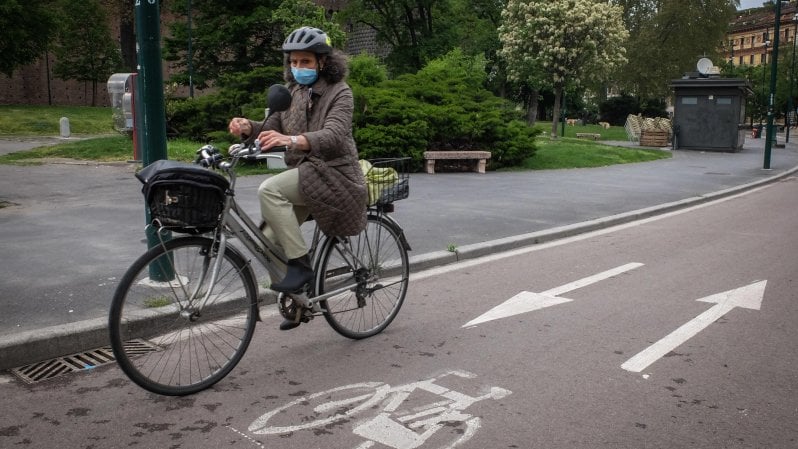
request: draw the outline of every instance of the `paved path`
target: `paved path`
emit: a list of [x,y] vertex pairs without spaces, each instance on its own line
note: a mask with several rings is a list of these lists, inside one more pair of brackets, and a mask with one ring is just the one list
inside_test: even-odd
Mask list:
[[[21,364],[16,362],[83,350],[101,346],[106,340],[105,321],[109,303],[117,282],[131,262],[146,249],[143,240],[143,201],[133,165],[60,164],[36,166],[0,166],[0,207],[0,256],[3,260],[0,287],[0,369]],[[772,150],[772,170],[762,170],[764,140],[750,138],[740,153],[675,151],[672,159],[599,168],[478,174],[472,173],[412,174],[410,198],[397,203],[395,216],[404,227],[413,250],[411,255],[414,270],[573,234],[622,221],[628,221],[692,203],[792,173],[798,166],[798,144]],[[256,189],[262,176],[241,177],[236,195],[248,212],[257,214]],[[0,141],[0,153],[23,145],[18,142]],[[457,254],[446,250],[449,246],[457,247]]]

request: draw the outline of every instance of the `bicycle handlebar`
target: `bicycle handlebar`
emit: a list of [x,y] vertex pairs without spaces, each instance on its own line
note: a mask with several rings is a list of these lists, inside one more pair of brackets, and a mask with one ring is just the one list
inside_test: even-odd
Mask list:
[[219,149],[211,145],[205,145],[196,151],[197,156],[195,160],[195,163],[207,168],[210,167],[218,168],[218,164],[222,161],[224,157]]
[[[225,158],[221,151],[217,148],[211,145],[205,145],[196,151],[197,156],[193,162],[206,168],[226,168],[220,166]],[[234,166],[238,159],[242,157],[258,154],[263,152],[257,139],[248,145],[242,143],[234,144],[229,147],[228,152],[232,158],[230,166]],[[277,151],[287,151],[287,146],[277,146],[268,150],[268,152]]]

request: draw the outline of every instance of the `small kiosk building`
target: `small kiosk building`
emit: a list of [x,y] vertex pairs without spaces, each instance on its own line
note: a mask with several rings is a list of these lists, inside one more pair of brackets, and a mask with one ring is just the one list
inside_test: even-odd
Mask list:
[[752,92],[747,80],[739,78],[708,77],[699,75],[672,81],[670,86],[674,91],[675,98],[673,123],[674,139],[673,148],[679,149],[732,152],[740,151],[744,144],[746,135],[745,114],[746,97]]

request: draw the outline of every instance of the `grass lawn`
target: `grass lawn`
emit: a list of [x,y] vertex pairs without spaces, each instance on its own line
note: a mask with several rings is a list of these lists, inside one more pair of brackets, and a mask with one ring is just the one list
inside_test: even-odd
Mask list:
[[60,136],[60,117],[68,117],[70,124],[71,134],[82,135],[110,134],[115,132],[112,119],[112,109],[108,107],[39,106],[17,105],[0,105],[0,136]]
[[652,161],[671,157],[671,153],[667,151],[638,148],[627,148],[602,144],[587,140],[566,137],[553,140],[547,137],[539,137],[536,142],[538,146],[538,150],[534,156],[525,160],[522,169],[540,170],[549,169],[576,168],[587,168],[629,163]]
[[[570,137],[575,138],[577,133],[592,133],[601,135],[600,141],[627,141],[628,139],[624,126],[613,126],[608,129],[605,129],[598,125],[577,125],[573,126],[565,125],[565,137]],[[549,136],[551,129],[551,122],[542,122],[538,121],[537,126],[542,129],[545,136]],[[563,126],[559,123],[557,130],[557,135],[562,136]]]
[[[27,151],[23,151],[0,155],[0,164],[31,165],[45,163],[47,158],[65,158],[86,161],[109,162],[121,162],[133,160],[133,144],[131,138],[117,134],[118,135],[94,137],[42,147]],[[185,139],[169,139],[167,143],[167,159],[189,162],[193,161],[197,150],[204,144]],[[267,169],[267,162],[246,162],[237,166],[237,173],[242,176],[246,175],[278,172],[279,170]],[[220,145],[219,147],[224,153],[227,145]]]
[[[23,106],[0,106],[0,136],[56,136],[60,133],[58,123],[61,116],[69,117],[73,134],[95,136],[90,138],[0,156],[0,163],[13,164],[40,164],[47,158],[66,158],[99,162],[126,161],[133,159],[132,141],[129,137],[118,134],[112,129],[111,108]],[[523,166],[513,170],[533,170],[592,167],[648,161],[670,157],[670,153],[665,151],[618,147],[601,144],[602,140],[623,141],[627,139],[624,127],[612,127],[606,130],[597,125],[565,126],[565,136],[555,140],[548,138],[551,122],[538,122],[538,126],[545,131],[537,140],[538,150],[536,155],[526,160]],[[174,160],[193,161],[196,150],[203,144],[184,139],[174,139],[167,142],[168,158]],[[239,165],[239,175],[269,173],[265,163],[247,163]],[[575,138],[577,132],[602,134],[601,140],[595,141]],[[219,143],[219,148],[226,149],[227,145]]]

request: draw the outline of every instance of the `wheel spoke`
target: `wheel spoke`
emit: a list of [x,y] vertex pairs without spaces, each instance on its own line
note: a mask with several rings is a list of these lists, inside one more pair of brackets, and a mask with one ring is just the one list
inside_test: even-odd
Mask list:
[[[221,262],[218,276],[209,296],[210,271],[215,264],[210,238],[190,237],[172,240],[147,252],[133,264],[121,281],[114,298],[109,319],[112,348],[120,366],[129,377],[142,387],[160,394],[176,395],[189,394],[208,387],[224,377],[239,361],[251,340],[257,314],[257,287],[247,264],[237,251],[228,247]],[[129,351],[126,342],[136,339],[143,339],[151,342],[157,350],[141,353]],[[157,277],[166,282],[152,282],[150,268],[158,260]]]
[[395,317],[403,302],[408,285],[409,265],[407,254],[397,231],[381,217],[373,215],[369,217],[366,229],[359,235],[342,239],[330,239],[322,246],[320,260],[320,275],[315,290],[320,294],[333,291],[354,280],[353,288],[325,300],[322,305],[327,321],[338,332],[347,337],[357,339],[371,336],[383,331]]

